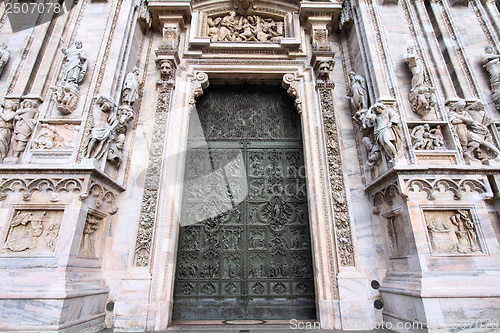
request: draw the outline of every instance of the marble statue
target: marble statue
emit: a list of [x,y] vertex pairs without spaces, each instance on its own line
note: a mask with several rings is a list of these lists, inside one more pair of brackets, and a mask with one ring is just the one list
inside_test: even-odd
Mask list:
[[88,62],[86,52],[82,48],[83,45],[81,41],[77,40],[74,44],[74,46],[67,49],[62,47],[62,51],[64,55],[63,62],[63,69],[62,67],[63,76],[62,80],[66,82],[71,82],[77,84],[81,82],[87,70]]
[[79,104],[80,94],[78,84],[82,81],[88,66],[88,61],[86,53],[82,48],[82,42],[78,40],[69,49],[63,48],[61,50],[64,55],[62,69],[62,80],[56,85],[49,87],[53,91],[51,99],[55,102],[57,110],[64,115],[68,115],[74,112]]
[[484,104],[479,101],[473,101],[468,107],[465,100],[459,99],[457,100],[447,100],[446,105],[449,109],[449,118],[451,123],[454,127],[455,133],[459,141],[463,151],[464,158],[468,161],[476,159],[484,160],[489,158],[483,156],[480,148],[486,148],[495,155],[494,158],[500,161],[500,151],[492,142],[491,134],[487,126],[491,125],[493,120],[484,109]]
[[350,97],[350,103],[355,112],[362,109],[366,109],[366,88],[365,79],[361,76],[356,74],[355,72],[351,71],[349,74],[349,82],[350,86],[349,88],[348,97]]
[[0,46],[0,74],[2,73],[3,69],[8,61],[10,57],[10,53],[7,49],[7,45],[5,43],[1,43]]
[[109,150],[108,149],[107,159],[110,163],[116,165],[114,166],[119,167],[123,160],[123,150],[126,138],[125,134],[122,133],[112,140]]
[[496,54],[492,46],[485,46],[485,52],[481,56],[483,63],[483,67],[489,72],[490,76],[490,81],[492,93],[492,98],[495,104],[497,110],[500,111],[500,54]]
[[125,79],[122,90],[122,104],[130,106],[133,106],[134,102],[139,98],[139,90],[140,86],[139,79],[139,72],[138,68],[134,68],[130,73],[128,73]]
[[379,102],[371,106],[369,109],[366,117],[371,120],[374,128],[375,139],[389,158],[389,162],[396,160],[398,156],[399,148],[402,142],[402,137],[399,128],[400,118],[393,108],[384,104]]
[[457,237],[458,241],[458,246],[457,250],[462,253],[475,252],[479,251],[479,247],[477,241],[477,236],[474,227],[473,223],[470,218],[468,210],[457,210],[457,213],[453,214],[450,218],[453,225],[459,229],[455,233]]
[[15,111],[15,106],[13,102],[9,100],[4,100],[2,104],[0,104],[1,109],[0,114],[0,164],[5,158],[9,150],[13,129],[13,122],[16,114]]
[[437,125],[435,129],[431,129],[429,124],[425,124],[421,125],[418,125],[413,128],[411,134],[412,144],[414,149],[419,150],[428,150],[445,149],[444,140],[441,130],[440,125]]
[[105,154],[110,142],[112,136],[118,123],[115,110],[116,106],[113,100],[108,96],[102,94],[97,97],[94,108],[92,109],[93,123],[90,135],[85,145],[85,157],[99,159]]
[[371,139],[368,137],[362,137],[362,142],[366,149],[367,153],[367,160],[366,164],[371,168],[380,163],[381,159],[381,150],[379,146],[379,145],[373,143]]
[[422,116],[427,116],[437,104],[437,100],[435,94],[435,88],[432,87],[425,83],[423,67],[420,60],[417,56],[414,49],[411,45],[408,49],[408,53],[404,55],[404,59],[412,74],[411,87],[409,98],[412,107],[412,111]]
[[25,99],[21,104],[21,108],[16,111],[14,119],[14,131],[12,139],[13,143],[13,157],[19,157],[22,152],[24,151],[31,136],[34,130],[36,123],[35,116],[36,118],[38,104],[37,102],[29,99]]
[[413,46],[409,46],[407,49],[407,54],[404,55],[404,59],[409,68],[412,75],[411,85],[412,89],[414,89],[423,85],[424,85],[424,73],[419,59],[416,54]]

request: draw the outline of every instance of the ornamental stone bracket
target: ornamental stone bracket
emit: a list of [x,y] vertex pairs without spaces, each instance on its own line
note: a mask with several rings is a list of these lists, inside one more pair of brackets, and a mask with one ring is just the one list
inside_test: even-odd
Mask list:
[[299,14],[301,22],[305,24],[307,33],[311,36],[314,54],[321,54],[325,56],[332,55],[332,49],[328,39],[329,32],[337,29],[339,25],[339,20],[342,9],[342,1],[316,1],[314,2],[309,1],[305,2],[301,2],[300,5]]
[[209,78],[207,74],[203,72],[197,72],[195,76],[191,81],[192,85],[191,86],[191,95],[192,97],[189,104],[193,105],[196,103],[195,99],[203,94],[205,88],[206,89],[209,85]]
[[179,62],[179,44],[181,31],[185,29],[185,25],[191,21],[191,1],[182,0],[173,2],[171,1],[152,1],[147,2],[152,15],[152,27],[158,29],[163,34],[163,39],[159,47],[155,52],[157,57],[156,63],[161,72],[162,77],[162,81],[166,81],[170,84],[169,78],[171,79],[166,67],[167,61],[170,72],[174,74]]
[[283,79],[282,84],[283,88],[287,90],[287,93],[291,96],[295,98],[295,105],[299,114],[301,114],[302,110],[302,104],[300,96],[300,90],[299,88],[300,84],[300,80],[297,76],[297,75],[292,73],[288,73],[283,76]]
[[151,12],[152,18],[152,27],[161,31],[165,28],[172,28],[183,29],[186,23],[190,22],[191,18],[192,9],[190,0],[164,1],[166,0],[148,0],[148,7]]

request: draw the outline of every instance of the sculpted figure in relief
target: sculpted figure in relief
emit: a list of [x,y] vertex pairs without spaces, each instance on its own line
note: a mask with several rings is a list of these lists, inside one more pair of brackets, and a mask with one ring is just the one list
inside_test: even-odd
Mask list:
[[88,63],[86,52],[82,49],[83,43],[78,39],[70,49],[62,48],[62,51],[64,55],[62,73],[63,71],[63,81],[70,82],[77,84],[82,81],[87,69]]
[[494,158],[500,160],[500,151],[492,142],[491,134],[487,126],[492,124],[493,120],[484,109],[484,104],[479,101],[472,101],[471,105],[467,106],[466,102],[461,99],[456,100],[447,100],[446,105],[449,109],[449,114],[450,122],[454,125],[455,133],[459,140],[463,151],[464,158],[469,161],[475,159],[486,160],[491,158],[485,157],[481,149],[485,148],[494,154]]
[[450,217],[451,223],[459,229],[455,231],[458,241],[458,252],[466,253],[469,252],[475,252],[479,251],[479,247],[477,241],[477,236],[474,227],[473,223],[470,218],[467,210],[457,210],[457,212]]
[[55,142],[61,140],[58,134],[54,125],[46,124],[41,125],[42,130],[40,132],[33,141],[33,145],[35,149],[50,149],[55,148]]
[[400,117],[393,109],[393,108],[382,103],[376,103],[369,108],[366,118],[373,122],[375,139],[383,149],[389,158],[390,163],[398,158],[399,148],[402,142],[402,137],[399,129]]
[[257,15],[241,16],[237,16],[235,11],[231,11],[227,16],[214,18],[210,17],[207,18],[208,28],[208,35],[211,39],[211,41],[256,41],[265,42],[270,41],[275,42],[284,36],[283,29],[283,22],[276,21],[271,18],[263,18]]
[[27,99],[22,102],[21,108],[17,110],[14,119],[14,134],[12,139],[13,143],[13,156],[18,157],[24,151],[31,136],[34,130],[36,123],[35,119],[37,112],[38,103],[35,101]]
[[417,150],[426,150],[445,149],[444,141],[440,125],[437,125],[435,129],[431,129],[429,124],[425,124],[421,125],[418,125],[414,127],[411,133],[413,148]]
[[139,97],[139,90],[140,86],[139,79],[139,72],[138,68],[133,68],[132,72],[128,73],[126,77],[123,85],[122,94],[122,104],[132,106]]
[[9,100],[4,100],[0,106],[2,109],[0,112],[0,164],[4,159],[6,157],[9,150],[13,129],[14,128],[13,123],[16,114],[15,111],[15,106],[13,102]]
[[411,88],[409,98],[414,112],[422,116],[426,116],[436,106],[437,102],[435,94],[435,89],[424,82],[424,72],[421,63],[414,50],[414,47],[410,46],[406,55],[405,53],[404,59],[412,74]]
[[90,135],[87,140],[86,145],[85,157],[99,159],[104,155],[108,147],[110,138],[119,122],[115,112],[115,104],[109,96],[103,95],[98,95],[95,105],[92,111],[93,119],[93,124]]
[[496,54],[492,46],[485,47],[485,52],[481,56],[483,63],[483,67],[489,72],[490,76],[490,81],[492,93],[492,98],[495,104],[497,110],[500,111],[500,54]]
[[1,43],[0,46],[0,74],[2,73],[3,69],[8,61],[10,57],[10,53],[7,49],[7,45],[5,43]]
[[4,246],[4,248],[14,252],[21,252],[33,249],[37,247],[39,238],[42,234],[44,230],[43,219],[34,216],[30,213],[18,211],[16,215],[13,218],[10,225],[11,231],[19,229],[25,232],[20,233],[16,233],[16,236],[10,237]]

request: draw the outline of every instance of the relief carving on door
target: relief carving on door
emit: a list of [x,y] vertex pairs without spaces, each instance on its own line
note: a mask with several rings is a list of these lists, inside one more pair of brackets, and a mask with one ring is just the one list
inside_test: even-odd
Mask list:
[[308,319],[315,318],[315,302],[304,166],[300,121],[294,102],[281,87],[265,86],[210,86],[197,103],[197,110],[192,112],[199,118],[203,131],[193,128],[197,122],[192,119],[187,152],[181,225],[178,249],[173,316],[174,320],[281,319],[301,318]]

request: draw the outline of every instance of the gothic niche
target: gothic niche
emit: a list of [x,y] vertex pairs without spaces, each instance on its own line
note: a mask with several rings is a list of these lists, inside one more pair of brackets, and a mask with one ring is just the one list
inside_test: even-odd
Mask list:
[[408,53],[404,55],[404,59],[409,68],[410,72],[412,73],[411,88],[409,98],[412,107],[412,111],[424,117],[432,111],[437,104],[435,93],[435,88],[425,82],[424,73],[422,63],[415,53],[414,47],[408,47]]
[[62,77],[60,82],[49,88],[53,91],[52,98],[56,105],[56,108],[61,114],[66,115],[70,114],[75,111],[75,110],[78,105],[80,97],[79,85],[82,81],[87,70],[88,65],[88,61],[86,53],[82,48],[83,45],[81,41],[77,40],[74,45],[66,49],[64,46],[61,50],[64,55],[61,73]]
[[425,220],[431,246],[432,252],[436,253],[451,254],[458,254],[481,253],[481,248],[479,244],[477,231],[474,223],[471,217],[470,210],[466,209],[459,209],[457,210],[450,210],[442,211],[432,210],[424,211]]
[[406,236],[402,218],[400,214],[387,217],[387,228],[390,244],[390,248],[391,258],[400,258],[407,257],[408,251]]
[[224,16],[214,17],[207,17],[208,31],[208,35],[212,42],[221,41],[232,41],[230,42],[241,41],[270,42],[279,42],[280,38],[284,37],[284,22],[282,21],[271,18],[265,18],[258,15],[249,15],[245,16],[237,15],[235,10]]
[[53,210],[17,210],[14,214],[9,225],[9,229],[6,240],[2,248],[2,254],[7,255],[49,255],[54,254],[62,218],[63,211]]
[[96,216],[97,215],[88,214],[86,218],[81,245],[80,243],[79,255],[95,257],[99,256],[102,249],[104,245],[104,218]]

